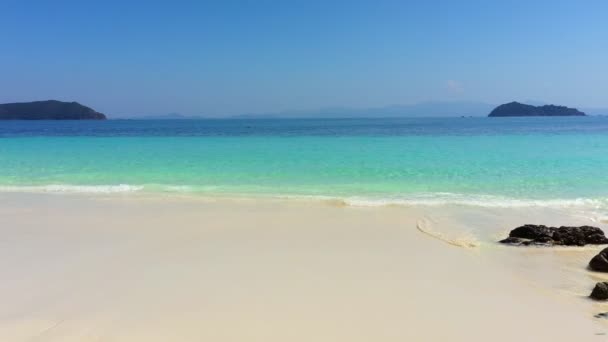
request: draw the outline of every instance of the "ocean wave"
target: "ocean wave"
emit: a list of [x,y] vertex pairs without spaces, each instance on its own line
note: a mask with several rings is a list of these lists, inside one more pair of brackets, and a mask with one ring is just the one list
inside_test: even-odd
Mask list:
[[29,186],[0,186],[0,192],[38,193],[81,193],[102,194],[125,193],[135,192],[143,189],[145,187],[125,184],[113,185],[73,185],[51,184],[52,185]]
[[608,198],[566,198],[544,199],[530,199],[478,194],[464,194],[441,192],[381,196],[319,195],[274,193],[266,191],[241,192],[236,189],[231,189],[214,186],[167,185],[159,184],[134,185],[128,184],[106,185],[88,185],[50,184],[48,185],[0,185],[0,192],[55,193],[80,193],[105,194],[143,192],[158,193],[172,193],[211,196],[250,198],[269,198],[293,200],[308,200],[325,202],[341,206],[365,207],[404,206],[440,206],[449,205],[494,208],[524,208],[528,207],[563,208],[608,209]]
[[446,193],[434,193],[430,194],[420,194],[401,197],[382,198],[354,197],[344,198],[345,205],[358,206],[415,206],[419,205],[430,206],[455,205],[487,207],[494,208],[513,208],[536,207],[561,208],[576,207],[582,207],[598,209],[605,207],[608,203],[607,199],[576,198],[570,199],[537,199],[513,198],[489,195],[462,194]]

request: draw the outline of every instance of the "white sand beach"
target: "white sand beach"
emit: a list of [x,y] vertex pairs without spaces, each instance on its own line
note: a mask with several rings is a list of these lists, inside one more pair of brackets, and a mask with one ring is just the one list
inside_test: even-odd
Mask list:
[[494,232],[511,228],[522,221],[544,218],[559,222],[561,217],[531,210],[485,210],[477,208],[350,207],[326,202],[278,200],[215,199],[187,197],[103,196],[37,194],[1,194],[0,199],[0,341],[456,341],[605,341],[608,324],[592,316],[608,309],[585,298],[599,276],[584,269],[587,261],[602,247],[563,249],[518,248],[489,243],[489,238],[467,239],[464,226],[500,225]]

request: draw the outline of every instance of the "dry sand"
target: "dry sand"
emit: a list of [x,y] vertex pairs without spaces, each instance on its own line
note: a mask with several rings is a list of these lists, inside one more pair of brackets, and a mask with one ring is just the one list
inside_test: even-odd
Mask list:
[[[595,251],[579,251],[574,259],[537,250],[526,252],[483,244],[463,249],[438,239],[445,236],[420,232],[416,225],[428,221],[428,214],[417,208],[353,208],[318,202],[263,200],[242,200],[165,197],[91,197],[82,195],[2,194],[0,204],[0,341],[334,341],[605,341],[606,324],[592,316],[599,307],[578,293],[568,294],[537,280],[524,261],[536,256],[535,270],[560,269],[561,257],[577,264]],[[575,277],[590,279],[582,269]],[[559,278],[553,273],[541,279]]]

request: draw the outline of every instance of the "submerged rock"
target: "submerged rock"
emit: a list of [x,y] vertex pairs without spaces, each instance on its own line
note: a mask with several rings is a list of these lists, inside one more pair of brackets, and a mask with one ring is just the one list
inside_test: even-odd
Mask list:
[[594,317],[599,318],[601,318],[608,319],[608,312],[602,312],[604,313],[599,313],[595,315],[594,316]]
[[554,245],[575,246],[583,246],[587,244],[608,244],[608,239],[600,228],[589,226],[585,226],[575,227],[571,226],[551,227],[543,225],[537,225],[527,224],[516,228],[511,231],[508,238],[500,241],[502,243],[516,245],[539,245],[550,246]]
[[600,252],[600,253],[593,257],[589,263],[589,268],[595,271],[604,272],[608,272],[608,248],[604,249]]
[[608,299],[608,282],[598,282],[595,286],[591,294],[590,293],[590,298],[597,300],[604,300]]

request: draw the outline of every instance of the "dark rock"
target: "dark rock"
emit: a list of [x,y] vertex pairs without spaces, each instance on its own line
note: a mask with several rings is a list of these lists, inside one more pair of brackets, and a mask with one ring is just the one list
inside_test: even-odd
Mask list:
[[511,244],[520,244],[524,241],[522,239],[514,237],[507,237],[507,238],[500,241],[499,241],[500,243]]
[[563,106],[548,105],[540,106],[536,106],[528,105],[517,102],[512,102],[510,103],[504,104],[497,107],[489,114],[489,117],[506,117],[529,116],[586,116],[586,114],[574,108],[570,108]]
[[608,299],[608,282],[598,282],[595,286],[591,294],[590,293],[590,298],[597,300],[604,300]]
[[589,263],[589,268],[595,271],[604,272],[608,272],[608,248],[605,248],[598,254],[591,259]]
[[513,237],[527,239],[535,240],[543,237],[552,238],[554,229],[548,227],[543,225],[535,225],[527,224],[513,229],[508,236]]
[[516,228],[511,231],[508,238],[500,241],[502,243],[516,245],[546,245],[583,246],[587,244],[608,244],[608,239],[600,228],[589,226],[571,227],[573,226],[563,226],[558,228],[554,227],[548,227],[544,225],[535,225],[527,224]]
[[583,246],[587,244],[608,244],[608,240],[605,236],[602,230],[596,227],[587,226],[575,227],[569,227],[564,226],[557,228],[553,235],[553,239],[557,241],[561,241],[561,244],[566,245],[574,245]]
[[603,312],[605,313],[599,313],[593,316],[596,318],[604,318],[604,319],[608,318],[608,312]]
[[602,233],[595,233],[587,236],[586,238],[589,244],[604,244],[608,243],[608,238]]
[[76,102],[64,102],[52,100],[41,101],[22,103],[16,103],[0,104],[0,120],[105,120],[106,116],[88,107],[82,105]]

